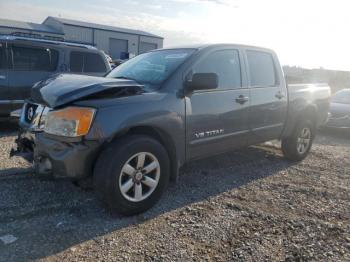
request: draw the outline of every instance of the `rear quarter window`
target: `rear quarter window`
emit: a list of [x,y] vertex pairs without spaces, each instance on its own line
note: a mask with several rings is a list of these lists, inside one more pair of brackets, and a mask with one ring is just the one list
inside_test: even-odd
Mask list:
[[276,86],[277,82],[275,67],[273,58],[271,54],[266,52],[249,50],[246,52],[247,56],[251,86],[256,87],[263,87]]
[[57,67],[59,55],[58,51],[52,49],[46,48],[41,48],[21,46],[14,45],[12,48],[12,58],[13,70],[26,71],[55,71]]
[[105,63],[101,55],[94,53],[90,53],[74,51],[70,53],[70,70],[71,72],[80,73],[86,72],[87,73],[91,73],[95,72],[97,73],[102,72],[106,72],[107,70]]

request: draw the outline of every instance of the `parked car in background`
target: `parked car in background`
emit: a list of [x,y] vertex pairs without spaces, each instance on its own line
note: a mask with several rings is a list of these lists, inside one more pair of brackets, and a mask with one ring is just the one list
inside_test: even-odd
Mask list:
[[18,150],[11,153],[34,152],[34,162],[37,173],[80,180],[93,176],[96,190],[110,208],[129,215],[145,211],[157,202],[164,191],[170,179],[176,180],[179,168],[190,161],[275,139],[282,139],[282,150],[286,158],[298,162],[307,156],[316,134],[316,129],[326,121],[329,108],[330,88],[324,84],[286,85],[281,66],[275,53],[270,49],[238,45],[219,44],[155,50],[132,58],[113,70],[105,77],[58,75],[33,86],[31,100],[22,110],[21,123],[22,130],[17,140]]
[[8,117],[11,112],[22,107],[24,100],[30,97],[31,87],[37,82],[47,78],[57,73],[69,73],[90,75],[97,76],[103,76],[110,70],[110,66],[104,54],[95,47],[73,43],[56,41],[45,40],[13,36],[0,36],[0,117]]
[[112,69],[116,67],[116,66],[113,61],[113,59],[109,56],[111,55],[109,55],[103,51],[102,51],[106,58],[111,68]]
[[329,119],[325,127],[332,128],[350,129],[350,89],[344,89],[335,93],[331,100],[329,115]]

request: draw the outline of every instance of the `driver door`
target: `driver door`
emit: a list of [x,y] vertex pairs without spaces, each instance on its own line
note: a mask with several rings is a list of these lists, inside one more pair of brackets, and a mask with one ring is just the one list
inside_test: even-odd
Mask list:
[[249,97],[249,89],[243,86],[243,77],[241,65],[242,57],[238,49],[221,49],[208,54],[195,64],[192,69],[192,73],[217,73],[219,82],[217,89],[209,90],[199,90],[195,91],[187,97],[186,104],[186,122],[187,156],[188,160],[204,157],[228,151],[236,148],[243,147],[247,144],[247,137],[249,133],[248,123]]

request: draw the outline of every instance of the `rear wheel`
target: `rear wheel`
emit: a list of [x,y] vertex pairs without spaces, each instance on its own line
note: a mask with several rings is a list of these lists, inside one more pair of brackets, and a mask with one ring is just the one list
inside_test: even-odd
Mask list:
[[306,157],[310,150],[315,136],[315,128],[313,123],[309,120],[302,120],[296,127],[294,131],[290,137],[282,139],[282,150],[285,157],[289,159],[294,161],[298,161],[302,160]]
[[94,172],[94,183],[95,189],[111,210],[114,210],[125,215],[133,215],[145,211],[154,205],[160,198],[169,181],[169,160],[167,152],[159,142],[149,137],[137,135],[122,138],[122,139],[111,144],[100,156],[97,162]]

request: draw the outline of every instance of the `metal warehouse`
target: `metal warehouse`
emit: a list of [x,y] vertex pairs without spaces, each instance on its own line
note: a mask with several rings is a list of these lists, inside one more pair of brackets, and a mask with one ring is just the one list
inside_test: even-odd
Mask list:
[[54,40],[59,40],[79,43],[92,45],[104,51],[114,59],[124,59],[153,49],[162,48],[163,46],[163,38],[159,36],[146,32],[138,30],[128,29],[74,20],[49,16],[40,24],[25,22],[4,19],[0,19],[0,34],[11,35],[15,35]]

